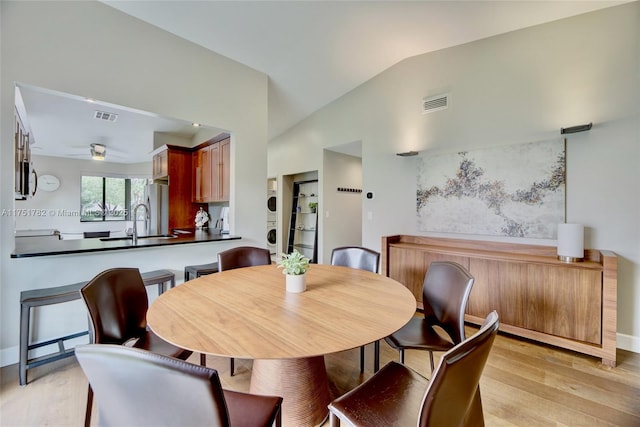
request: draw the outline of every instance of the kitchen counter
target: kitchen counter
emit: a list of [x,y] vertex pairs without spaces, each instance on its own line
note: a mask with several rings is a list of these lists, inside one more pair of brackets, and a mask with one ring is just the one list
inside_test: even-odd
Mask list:
[[138,243],[134,245],[131,238],[93,238],[70,240],[53,240],[48,238],[32,237],[15,239],[15,248],[10,258],[40,257],[44,256],[73,254],[108,251],[133,249],[164,246],[236,240],[242,239],[238,236],[220,234],[208,229],[202,230],[183,229],[174,231],[171,237],[162,236],[150,237],[138,237]]

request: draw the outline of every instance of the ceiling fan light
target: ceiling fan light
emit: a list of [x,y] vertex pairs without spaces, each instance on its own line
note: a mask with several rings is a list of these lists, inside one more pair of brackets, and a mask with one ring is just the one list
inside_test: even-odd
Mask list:
[[103,153],[98,153],[92,150],[91,153],[93,161],[94,160],[98,160],[103,161],[105,158],[105,154]]
[[92,158],[92,159],[97,160],[101,160],[99,161],[105,160],[106,151],[106,147],[104,145],[100,144],[91,144],[90,151]]

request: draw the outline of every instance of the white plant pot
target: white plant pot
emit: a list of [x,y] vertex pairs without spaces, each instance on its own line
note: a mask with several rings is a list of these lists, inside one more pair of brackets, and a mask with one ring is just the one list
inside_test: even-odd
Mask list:
[[300,293],[306,291],[306,273],[301,275],[286,275],[286,291],[293,293]]

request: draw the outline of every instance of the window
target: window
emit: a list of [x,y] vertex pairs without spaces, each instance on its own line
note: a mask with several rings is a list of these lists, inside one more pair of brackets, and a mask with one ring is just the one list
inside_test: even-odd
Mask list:
[[144,187],[148,179],[136,178],[127,178],[92,176],[81,176],[81,222],[109,221],[123,221],[131,219],[131,213],[136,205],[143,202],[144,196]]

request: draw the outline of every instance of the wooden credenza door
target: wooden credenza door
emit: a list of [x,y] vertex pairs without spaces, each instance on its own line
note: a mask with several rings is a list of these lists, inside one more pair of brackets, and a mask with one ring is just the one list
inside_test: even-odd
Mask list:
[[501,322],[515,326],[570,339],[597,344],[601,344],[602,302],[602,271],[579,268],[563,265],[549,265],[471,258],[469,270],[476,280],[470,296],[467,313],[482,318],[494,309],[500,313]]
[[399,248],[393,247],[389,249],[390,265],[388,277],[389,277],[405,285],[413,294],[417,302],[417,308],[423,309],[423,302],[422,289],[425,276],[431,262],[442,261],[450,261],[459,263],[467,269],[469,268],[469,261],[468,257],[417,250],[414,248]]

